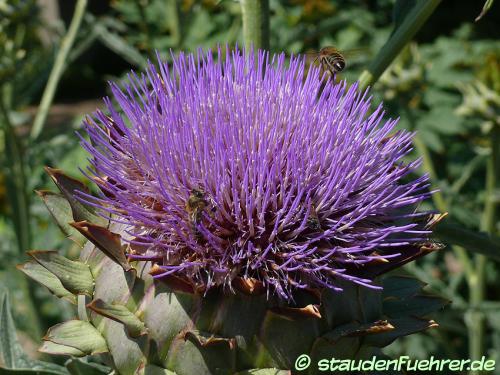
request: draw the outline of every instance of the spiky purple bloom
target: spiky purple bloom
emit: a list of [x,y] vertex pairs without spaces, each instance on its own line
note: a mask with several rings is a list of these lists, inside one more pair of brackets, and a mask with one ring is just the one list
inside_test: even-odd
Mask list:
[[130,237],[129,253],[132,258],[156,260],[162,271],[154,277],[179,276],[209,288],[218,284],[229,287],[236,276],[261,280],[267,290],[289,300],[296,288],[338,288],[339,278],[370,286],[372,277],[412,259],[429,234],[426,213],[416,212],[416,205],[429,196],[427,176],[413,179],[408,175],[420,165],[418,161],[406,164],[401,160],[411,149],[412,133],[393,130],[397,120],[385,119],[382,106],[370,111],[371,99],[354,85],[348,88],[345,83],[324,85],[318,68],[312,67],[306,75],[304,58],[294,57],[286,66],[284,54],[271,57],[259,51],[256,65],[253,55],[238,51],[224,52],[219,51],[216,58],[210,53],[175,57],[172,66],[161,62],[158,69],[152,65],[141,75],[132,74],[123,89],[112,82],[111,89],[120,109],[115,109],[109,99],[105,99],[110,116],[99,111],[85,121],[85,128],[92,142],[82,142],[92,157],[90,170],[102,193],[98,199],[81,194],[82,199],[114,215],[115,220],[125,224]]

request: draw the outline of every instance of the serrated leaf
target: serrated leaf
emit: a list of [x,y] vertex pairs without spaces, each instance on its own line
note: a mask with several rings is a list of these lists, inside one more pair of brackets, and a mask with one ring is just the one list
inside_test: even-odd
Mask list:
[[93,354],[103,353],[108,351],[106,342],[101,333],[89,322],[78,320],[71,320],[51,327],[44,338],[44,340],[58,344],[75,348],[88,355]]
[[30,261],[16,267],[25,274],[34,280],[48,288],[55,296],[66,299],[75,305],[76,302],[76,297],[68,290],[64,287],[59,279],[52,273],[40,264],[33,261]]
[[99,314],[114,320],[124,325],[128,332],[132,337],[137,337],[141,335],[146,333],[146,329],[144,323],[140,319],[124,306],[119,304],[110,304],[103,301],[104,300],[97,299],[88,304],[87,307]]
[[54,219],[61,230],[65,235],[80,245],[83,245],[85,241],[84,237],[69,224],[69,223],[74,221],[71,206],[67,199],[63,195],[48,191],[37,191],[37,194],[40,196],[51,215]]
[[60,255],[54,251],[31,251],[27,253],[33,257],[36,261],[57,277],[65,288],[74,294],[84,294],[91,297],[94,289],[94,279],[88,265],[78,261],[72,261]]
[[86,221],[72,223],[71,225],[75,228],[109,257],[122,266],[125,271],[132,269],[128,262],[121,244],[121,235],[112,232],[106,228]]
[[72,358],[65,363],[65,365],[71,375],[94,375],[109,374],[112,370],[108,367],[97,363],[87,362],[80,359]]
[[94,214],[92,206],[85,205],[76,198],[76,192],[79,191],[89,194],[89,190],[87,188],[82,182],[64,174],[62,170],[46,167],[45,169],[66,199],[71,206],[73,219],[75,221],[82,221],[87,220],[94,223],[103,224],[107,221],[103,218]]
[[59,344],[49,341],[44,341],[42,345],[39,349],[40,352],[55,355],[65,355],[79,357],[83,357],[87,355],[87,354],[80,350],[76,348],[69,346]]

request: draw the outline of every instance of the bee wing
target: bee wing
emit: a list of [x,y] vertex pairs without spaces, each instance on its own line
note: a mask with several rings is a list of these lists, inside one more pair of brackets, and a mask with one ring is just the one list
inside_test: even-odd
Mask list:
[[354,57],[359,56],[365,54],[369,51],[369,48],[367,47],[362,47],[358,48],[343,50],[340,52],[342,53],[344,57]]
[[306,56],[306,62],[310,64],[314,63],[318,60],[319,56],[319,53],[317,52],[307,52],[303,54]]

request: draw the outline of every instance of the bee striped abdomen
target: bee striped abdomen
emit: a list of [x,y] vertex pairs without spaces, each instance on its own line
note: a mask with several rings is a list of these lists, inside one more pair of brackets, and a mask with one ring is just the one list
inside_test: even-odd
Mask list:
[[345,67],[345,60],[343,56],[339,53],[333,53],[333,54],[322,56],[320,60],[324,67],[333,74],[342,71]]

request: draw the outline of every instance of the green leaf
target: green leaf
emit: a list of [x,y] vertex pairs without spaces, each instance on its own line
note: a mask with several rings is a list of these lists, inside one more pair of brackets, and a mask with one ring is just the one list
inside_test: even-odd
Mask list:
[[464,134],[466,131],[465,123],[463,119],[457,116],[451,107],[441,107],[432,109],[421,116],[418,121],[418,130],[426,130],[432,133],[447,135],[457,135]]
[[88,265],[78,261],[72,261],[60,255],[54,251],[31,251],[27,253],[31,256],[40,264],[55,275],[61,282],[63,286],[73,294],[84,294],[91,297],[94,289],[94,279]]
[[55,296],[66,299],[75,305],[76,302],[76,297],[68,290],[64,287],[59,279],[51,272],[44,267],[37,263],[33,261],[28,262],[17,266],[18,269],[34,280],[48,288]]
[[55,364],[31,359],[27,357],[18,341],[14,322],[10,310],[10,306],[7,292],[5,288],[0,287],[0,374],[12,374],[63,375],[67,375],[68,373],[65,368]]
[[66,199],[71,206],[73,219],[75,221],[82,221],[86,220],[98,224],[102,224],[107,223],[105,219],[94,214],[93,208],[80,202],[76,197],[76,192],[79,191],[88,194],[90,193],[86,186],[81,182],[65,174],[62,170],[46,167],[45,169]]
[[444,242],[460,246],[470,251],[481,254],[496,260],[500,260],[500,238],[491,236],[485,233],[472,231],[455,224],[449,223],[440,223],[433,229],[434,236]]
[[65,364],[66,367],[71,375],[94,375],[109,374],[112,370],[108,367],[97,363],[87,362],[81,359],[71,358]]
[[11,313],[7,290],[2,287],[0,291],[0,355],[3,365],[8,368],[16,368],[22,366],[24,363],[24,353],[22,348],[17,339],[16,329],[14,323]]
[[74,221],[70,204],[66,198],[63,195],[48,191],[36,191],[39,196],[40,196],[51,215],[54,219],[59,227],[65,235],[73,240],[80,245],[83,245],[85,241],[84,237],[72,227],[69,223]]
[[40,352],[55,355],[65,355],[78,357],[82,357],[88,355],[80,350],[76,348],[69,346],[59,344],[49,341],[44,341],[42,345],[39,349]]
[[93,354],[103,353],[108,351],[106,342],[100,332],[89,322],[78,320],[71,320],[51,327],[44,338],[47,341],[77,349],[82,352],[88,355]]
[[145,325],[141,320],[123,305],[119,304],[111,304],[107,303],[100,299],[97,299],[88,304],[87,307],[99,314],[114,320],[124,325],[128,332],[132,337],[137,337],[146,333]]

